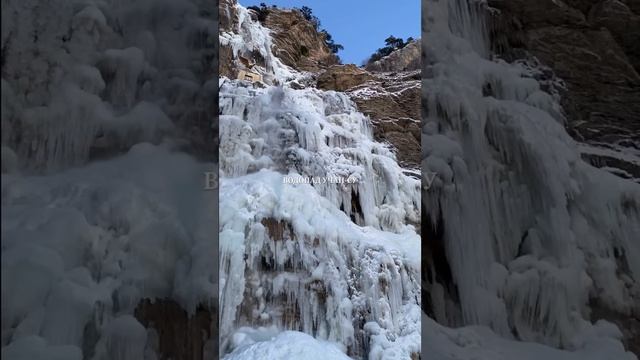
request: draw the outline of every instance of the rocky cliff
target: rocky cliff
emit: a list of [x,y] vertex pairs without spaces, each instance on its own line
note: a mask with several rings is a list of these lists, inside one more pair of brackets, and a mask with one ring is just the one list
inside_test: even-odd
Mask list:
[[596,166],[602,167],[619,176],[640,180],[640,2],[636,0],[606,0],[530,1],[520,0],[510,1],[492,0],[488,2],[495,10],[491,22],[494,52],[508,60],[536,58],[541,64],[546,66],[554,73],[541,74],[541,78],[556,76],[563,81],[558,90],[570,134],[581,143],[582,156]]
[[326,35],[318,31],[312,22],[304,18],[300,11],[296,10],[280,9],[271,9],[267,14],[263,24],[266,27],[272,30],[272,36],[274,40],[275,53],[285,64],[301,71],[317,72],[331,65],[338,63],[338,58],[330,51],[325,42]]
[[421,52],[420,39],[411,42],[402,48],[395,51],[379,60],[366,65],[366,70],[374,72],[394,72],[419,70],[421,66]]
[[323,89],[343,91],[357,104],[359,110],[371,118],[374,131],[375,138],[388,143],[394,148],[399,161],[406,167],[415,169],[419,167],[420,161],[420,89],[421,71],[414,68],[420,61],[420,47],[415,42],[374,63],[366,70],[354,65],[335,65],[320,74],[317,79],[317,86]]

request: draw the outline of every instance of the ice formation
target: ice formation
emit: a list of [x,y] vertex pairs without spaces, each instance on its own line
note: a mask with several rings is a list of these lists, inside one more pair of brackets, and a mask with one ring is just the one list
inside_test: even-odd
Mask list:
[[204,114],[202,99],[211,98],[213,88],[200,80],[205,73],[198,65],[207,52],[205,38],[214,35],[217,24],[205,15],[197,1],[30,1],[2,1],[2,23],[2,359],[61,359],[127,360],[156,359],[158,354],[152,339],[158,336],[132,316],[140,299],[172,299],[188,312],[214,301],[217,294],[215,264],[216,193],[204,191],[204,172],[214,170],[213,157],[196,159],[188,122]]
[[[350,360],[342,351],[333,344],[316,339],[305,333],[290,331],[278,332],[261,332],[269,335],[255,342],[251,342],[249,346],[245,346],[239,347],[239,349],[228,357],[237,360],[276,359],[294,359],[317,360]],[[257,331],[253,331],[248,334],[238,333],[243,335],[244,340],[254,338]]]
[[[436,351],[439,359],[501,359],[554,358],[634,359],[633,355],[623,352],[620,329],[602,319],[593,325],[590,315],[593,304],[630,316],[640,305],[640,186],[593,167],[581,160],[577,145],[564,129],[564,120],[556,98],[542,91],[526,63],[509,63],[490,57],[486,17],[488,9],[485,2],[470,0],[426,1],[423,5],[425,16],[423,100],[423,172],[437,173],[435,180],[423,197],[425,214],[430,230],[422,234],[432,243],[443,244],[443,249],[431,255],[440,258],[425,262],[431,316],[439,323],[449,326],[476,325],[471,328],[459,330],[446,329],[427,317],[424,321],[425,352]],[[546,346],[514,342],[509,339],[540,343],[567,351],[552,350]],[[451,344],[433,340],[434,336],[448,339]]]
[[[300,344],[283,345],[288,339],[297,339],[322,349],[328,342],[350,358],[383,359],[408,359],[420,352],[420,239],[413,225],[419,221],[420,181],[404,173],[388,146],[373,141],[369,121],[343,93],[288,85],[305,83],[308,75],[286,67],[271,52],[269,31],[249,17],[246,9],[237,5],[238,23],[232,33],[221,33],[221,43],[239,51],[260,51],[268,66],[258,68],[268,84],[261,86],[244,81],[221,78],[220,83],[220,326],[221,348],[227,359],[284,358],[282,354],[295,354]],[[260,328],[271,329],[272,335],[265,334]]]

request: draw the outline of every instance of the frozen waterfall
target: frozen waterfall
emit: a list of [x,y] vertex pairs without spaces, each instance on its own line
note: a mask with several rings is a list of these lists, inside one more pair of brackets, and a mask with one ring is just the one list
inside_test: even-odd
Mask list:
[[[490,10],[484,1],[448,0],[444,1],[426,1],[423,5],[426,34],[424,38],[423,123],[422,143],[423,171],[437,174],[433,186],[423,195],[425,218],[430,223],[423,235],[427,250],[434,250],[433,261],[425,260],[428,312],[438,323],[450,326],[479,325],[490,329],[502,338],[540,343],[573,351],[567,353],[541,349],[561,360],[580,354],[588,358],[636,358],[624,351],[619,340],[622,335],[616,326],[603,320],[592,323],[590,304],[595,302],[623,314],[637,313],[640,300],[640,186],[590,166],[581,159],[575,142],[564,129],[564,119],[556,98],[542,91],[533,76],[534,68],[526,61],[509,64],[488,54],[489,42],[486,18]],[[468,336],[474,332],[466,329],[455,336],[455,330],[446,330],[427,318],[425,340],[437,353],[444,345],[428,337]],[[498,349],[486,330],[473,336],[488,349]],[[463,354],[466,343],[450,347]],[[513,343],[512,347],[524,350],[530,345]],[[599,348],[597,355],[589,352],[595,347]]]
[[220,277],[220,326],[221,348],[227,359],[242,359],[264,346],[264,341],[282,333],[270,341],[298,336],[282,331],[295,330],[329,342],[351,357],[359,359],[407,359],[420,353],[420,238],[413,225],[419,221],[420,181],[405,174],[387,145],[373,142],[369,121],[344,94],[312,88],[294,89],[287,82],[305,83],[307,75],[286,67],[270,52],[270,36],[267,30],[245,14],[246,10],[238,5],[239,22],[237,32],[220,34],[222,45],[255,47],[272,67],[259,68],[270,85],[261,86],[245,81],[222,78],[220,82]]
[[[147,325],[138,310],[143,299],[171,302],[187,316],[213,304],[216,296],[215,245],[216,192],[204,191],[204,172],[215,169],[211,126],[214,114],[209,109],[217,84],[203,61],[213,50],[207,47],[207,36],[215,40],[216,22],[204,12],[199,0],[161,1],[66,1],[7,0],[2,6],[2,359],[119,360],[157,359],[166,335],[153,329],[163,324]],[[206,328],[210,337],[199,339],[197,353],[214,353],[214,335]],[[210,75],[211,82],[200,81]]]

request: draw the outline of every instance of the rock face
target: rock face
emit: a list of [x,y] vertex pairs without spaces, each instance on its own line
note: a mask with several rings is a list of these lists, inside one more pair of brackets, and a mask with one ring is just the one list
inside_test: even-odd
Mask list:
[[[419,78],[388,74],[373,74],[354,65],[338,65],[324,44],[324,36],[298,12],[268,8],[256,11],[236,6],[237,24],[221,34],[221,44],[229,48],[230,66],[221,73],[231,73],[234,66],[241,66],[243,55],[258,50],[265,60],[265,66],[254,66],[253,70],[266,76],[263,84],[235,79],[220,80],[221,173],[220,206],[243,214],[245,205],[251,205],[244,220],[236,221],[234,216],[222,220],[220,226],[220,351],[232,359],[243,348],[242,339],[262,339],[264,329],[293,330],[339,344],[348,356],[355,359],[386,358],[418,359],[420,350],[419,237],[415,230],[419,221],[419,180],[399,162],[401,149],[394,153],[388,144],[372,140],[371,114],[390,120],[383,132],[391,138],[413,121],[403,108],[402,90],[410,88],[404,83],[419,84]],[[289,186],[289,179],[297,181],[294,173],[311,180],[308,186]],[[367,103],[363,93],[377,92],[378,102]],[[313,181],[319,176],[329,180],[326,184]],[[341,230],[337,233],[327,232],[328,225]],[[242,200],[255,197],[259,201],[251,204]],[[361,227],[366,227],[365,237],[359,236]],[[413,141],[413,151],[417,152],[419,142]],[[402,244],[403,249],[394,251],[395,244]],[[375,133],[384,128],[374,123]],[[367,104],[370,111],[362,114]]]
[[379,140],[388,142],[395,148],[397,158],[403,166],[411,168],[418,168],[420,163],[420,116],[421,88],[420,83],[421,71],[398,73],[382,73],[374,74],[373,80],[350,89],[347,93],[357,105],[359,110],[371,118],[374,132],[374,137]]
[[420,57],[421,53],[420,39],[419,39],[412,42],[403,48],[398,50],[379,60],[367,65],[366,68],[368,71],[379,72],[388,72],[411,71],[420,69],[421,65]]
[[[287,9],[269,8],[262,14],[257,14],[254,10],[250,10],[251,17],[255,20],[259,18],[263,25],[272,31],[271,35],[273,39],[272,51],[284,64],[301,71],[317,72],[339,62],[337,56],[332,53],[325,43],[325,35],[317,30],[311,21],[304,18],[300,11]],[[238,25],[238,15],[235,7],[237,0],[220,0],[220,31],[233,32]],[[232,78],[236,78],[238,65],[234,62],[232,47],[222,45],[220,49],[220,75]],[[248,54],[241,54],[257,62],[257,65],[264,65],[264,60],[258,52]]]
[[[273,41],[271,51],[285,64],[299,71],[309,71],[319,89],[346,92],[357,105],[359,110],[371,118],[375,140],[387,142],[395,149],[397,158],[403,166],[417,168],[419,164],[420,133],[419,129],[420,109],[420,45],[419,40],[412,43],[363,69],[353,64],[339,64],[336,56],[330,52],[324,41],[325,35],[317,31],[312,22],[305,19],[299,11],[268,8],[262,15],[250,10],[253,21],[260,20],[262,25],[270,30]],[[232,32],[238,27],[237,1],[233,0],[223,0],[220,4],[220,31]],[[237,70],[241,65],[234,57],[232,47],[223,45],[220,48],[220,75],[232,78],[237,78]],[[259,53],[243,54],[257,61],[258,65],[264,65],[264,60]]]
[[326,90],[345,91],[374,79],[373,75],[353,64],[349,64],[345,65],[334,65],[319,75],[317,81],[317,87]]
[[272,35],[276,50],[274,54],[280,58],[284,64],[303,71],[316,72],[329,66],[338,63],[338,59],[325,44],[325,35],[319,32],[310,21],[306,20],[300,12],[296,10],[273,9],[269,11],[263,24],[266,27],[272,30]]
[[577,0],[562,2],[549,0],[532,2],[523,0],[509,1],[496,1],[490,1],[491,6],[499,10],[493,22],[494,51],[509,60],[534,56],[543,64],[551,68],[556,75],[564,81],[566,87],[561,93],[562,105],[566,113],[568,130],[575,139],[583,143],[582,150],[583,156],[596,166],[605,167],[619,176],[640,180],[640,106],[640,2],[636,0],[623,1],[611,0],[597,1]]
[[238,22],[236,9],[234,5],[237,4],[237,0],[220,0],[218,9],[219,13],[219,31],[230,31],[237,26]]
[[395,148],[397,158],[403,166],[413,168],[419,167],[420,159],[419,153],[420,149],[420,71],[392,73],[375,73],[369,72],[352,64],[347,65],[335,65],[319,75],[317,82],[318,88],[345,92],[357,105],[359,110],[371,118],[375,139],[387,142]]
[[[238,26],[238,21],[236,9],[234,6],[236,2],[235,0],[220,0],[219,7],[219,32],[230,31]],[[219,76],[225,76],[231,78],[235,78],[237,75],[237,71],[233,56],[233,52],[232,47],[220,45],[219,48],[219,67],[218,65]]]
[[[420,101],[421,94],[420,87],[421,71],[403,71],[390,73],[370,72],[354,65],[334,65],[319,75],[317,82],[318,88],[346,92],[357,105],[359,110],[371,118],[375,140],[387,142],[395,148],[397,158],[403,166],[413,168],[419,167],[420,161]],[[404,56],[403,64],[383,61],[407,48],[406,47],[385,57],[379,65],[389,69],[395,68],[391,64],[401,69],[406,67],[405,63],[414,63],[419,60],[420,53],[413,54],[419,58],[411,60],[409,56]]]

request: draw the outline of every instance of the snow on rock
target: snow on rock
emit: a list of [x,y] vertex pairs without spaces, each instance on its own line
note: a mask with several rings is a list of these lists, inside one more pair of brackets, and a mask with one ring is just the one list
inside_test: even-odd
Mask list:
[[237,28],[230,32],[224,31],[220,33],[220,45],[231,47],[235,59],[240,55],[247,56],[255,51],[260,54],[265,61],[264,66],[256,65],[253,70],[263,74],[264,79],[268,84],[283,83],[294,81],[303,75],[301,73],[287,66],[277,57],[273,54],[272,50],[273,40],[270,34],[270,30],[263,26],[258,22],[252,20],[249,10],[241,5],[235,4],[235,11],[237,15]]
[[[565,131],[556,98],[543,92],[525,63],[510,64],[489,57],[485,15],[488,10],[482,0],[427,1],[425,7],[427,27],[431,34],[424,43],[426,55],[423,105],[427,110],[423,122],[423,172],[436,173],[434,182],[423,198],[427,219],[442,228],[426,235],[443,242],[448,269],[434,269],[428,283],[435,321],[449,326],[470,325],[482,326],[452,334],[470,333],[484,339],[487,326],[504,339],[491,335],[491,344],[474,346],[498,349],[504,344],[516,354],[527,349],[564,359],[580,354],[597,358],[628,358],[617,339],[607,340],[608,346],[599,347],[591,338],[581,345],[576,345],[598,326],[590,317],[590,302],[595,301],[622,314],[638,313],[640,301],[640,186],[590,166],[581,159],[578,147]],[[578,351],[573,353],[560,353],[535,345],[509,343],[514,338]],[[528,358],[504,353],[486,358]],[[437,325],[432,321],[427,322],[428,329]],[[476,358],[474,352],[464,356]]]
[[[259,50],[267,63],[283,67],[270,70],[276,79],[265,86],[224,78],[220,80],[220,247],[220,327],[221,349],[228,359],[256,358],[259,354],[268,358],[307,358],[307,349],[299,348],[297,342],[314,350],[328,341],[341,349],[334,356],[373,359],[407,359],[420,353],[420,238],[411,224],[419,221],[420,181],[404,174],[389,146],[373,141],[369,119],[359,112],[353,102],[343,93],[308,88],[296,89],[287,85],[290,74],[296,74],[271,54],[269,32],[248,16],[245,9],[238,5],[239,27],[236,33],[221,33],[222,44],[231,44],[235,52]],[[262,339],[250,344],[244,340],[253,336]]]

